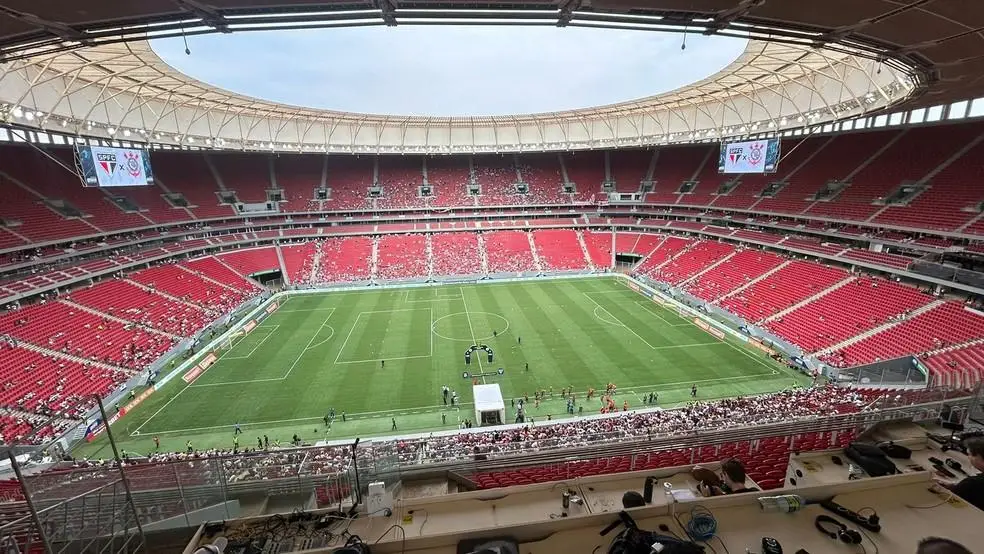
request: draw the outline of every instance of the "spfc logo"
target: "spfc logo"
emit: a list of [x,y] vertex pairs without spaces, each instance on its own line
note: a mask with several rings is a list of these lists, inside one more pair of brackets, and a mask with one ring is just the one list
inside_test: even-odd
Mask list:
[[113,175],[118,164],[116,155],[113,153],[97,153],[97,160],[100,167],[104,170],[107,175]]
[[729,157],[732,164],[736,163],[737,161],[741,159],[743,151],[741,147],[737,147],[729,149]]

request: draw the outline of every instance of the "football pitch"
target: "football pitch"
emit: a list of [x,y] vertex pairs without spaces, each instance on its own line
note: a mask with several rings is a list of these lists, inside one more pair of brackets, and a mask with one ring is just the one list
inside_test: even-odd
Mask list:
[[[722,341],[679,314],[631,290],[621,278],[593,278],[295,294],[259,326],[220,352],[220,359],[190,385],[176,377],[112,427],[121,449],[141,454],[154,451],[153,437],[159,437],[162,450],[183,450],[190,439],[196,449],[232,447],[235,423],[241,424],[240,448],[256,447],[256,438],[265,435],[286,445],[295,433],[306,442],[391,435],[394,419],[401,434],[457,429],[460,420],[474,419],[470,379],[462,373],[503,373],[478,380],[501,385],[509,424],[516,416],[510,401],[545,389],[549,397],[536,409],[531,400],[526,414],[537,422],[568,417],[560,389],[572,386],[585,415],[598,413],[601,406],[597,396],[589,402],[585,398],[588,387],[603,391],[608,382],[617,384],[616,403],[620,410],[626,400],[630,409],[646,407],[644,397],[654,391],[662,408],[688,403],[692,384],[698,386],[698,399],[705,400],[777,391],[808,380],[731,337]],[[104,436],[77,449],[79,455],[106,457],[110,453]],[[465,366],[464,350],[479,342],[495,350],[492,364],[479,350]],[[458,391],[460,406],[445,406],[442,399],[442,384]],[[327,427],[322,419],[334,408],[335,421]]]

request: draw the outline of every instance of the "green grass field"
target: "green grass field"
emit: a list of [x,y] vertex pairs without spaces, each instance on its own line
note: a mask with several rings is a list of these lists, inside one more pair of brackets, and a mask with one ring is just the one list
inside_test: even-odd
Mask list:
[[[393,417],[401,434],[456,428],[460,419],[473,419],[470,382],[461,372],[492,372],[504,367],[504,375],[487,379],[501,385],[510,423],[515,416],[508,399],[552,389],[554,398],[527,412],[537,421],[567,417],[560,388],[573,386],[586,414],[598,413],[598,399],[585,403],[585,392],[590,386],[602,391],[608,381],[618,384],[617,405],[627,399],[631,409],[644,406],[642,396],[656,390],[661,407],[677,406],[689,401],[690,386],[696,383],[702,400],[775,391],[806,380],[736,340],[721,341],[672,311],[629,289],[620,279],[597,278],[294,295],[257,328],[222,352],[221,359],[190,385],[176,377],[112,428],[121,448],[139,453],[153,451],[153,435],[160,437],[162,450],[182,450],[189,439],[197,449],[232,446],[234,423],[242,424],[241,447],[256,446],[256,437],[265,434],[286,444],[295,432],[306,441],[389,435]],[[464,349],[477,342],[490,345],[496,353],[492,365],[477,352],[470,367],[464,364]],[[103,437],[78,449],[80,455],[109,456],[108,442]],[[462,403],[459,409],[443,406],[440,389],[444,383],[458,391]],[[336,421],[327,430],[322,420],[331,407],[336,411]]]

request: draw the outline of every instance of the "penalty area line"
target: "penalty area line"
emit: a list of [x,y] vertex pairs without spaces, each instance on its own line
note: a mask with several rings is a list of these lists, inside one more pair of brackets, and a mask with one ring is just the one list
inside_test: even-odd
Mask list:
[[[406,415],[411,410],[417,409],[421,412],[436,412],[440,409],[447,409],[451,406],[437,405],[424,407],[405,408],[390,410],[362,412],[346,414],[346,420],[391,417],[397,415]],[[185,433],[193,433],[234,428],[235,424],[230,424],[159,431],[140,432],[142,426],[132,433],[131,436],[144,435],[161,435]],[[308,417],[278,420],[250,422],[240,422],[241,428],[296,423],[308,421],[323,421],[323,416]],[[453,407],[458,410],[460,406],[473,405],[469,401]],[[344,425],[341,421],[339,416],[335,418],[335,425]]]

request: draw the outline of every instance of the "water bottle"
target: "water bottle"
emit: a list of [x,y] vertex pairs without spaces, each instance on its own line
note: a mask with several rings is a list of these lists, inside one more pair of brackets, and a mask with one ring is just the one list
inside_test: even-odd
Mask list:
[[804,499],[798,495],[778,495],[780,496],[761,497],[757,499],[760,505],[762,512],[767,513],[789,513],[798,511],[804,507],[806,503]]

